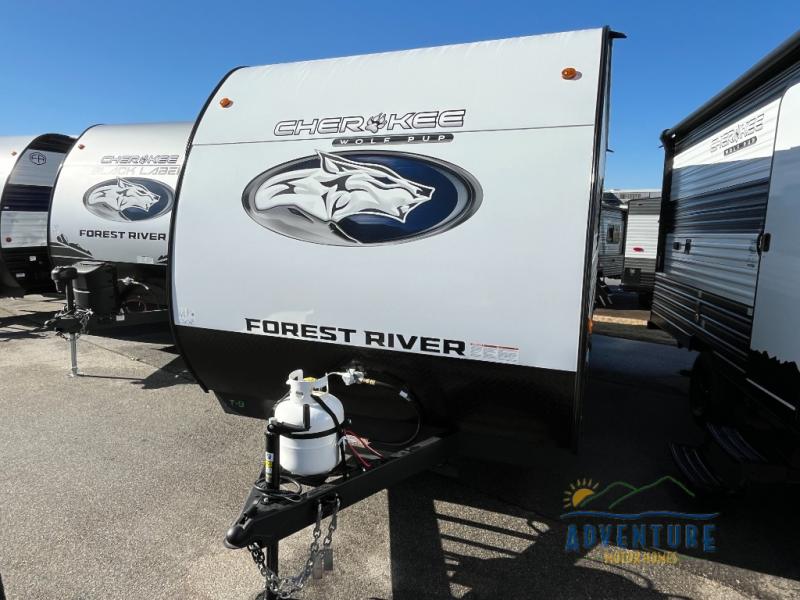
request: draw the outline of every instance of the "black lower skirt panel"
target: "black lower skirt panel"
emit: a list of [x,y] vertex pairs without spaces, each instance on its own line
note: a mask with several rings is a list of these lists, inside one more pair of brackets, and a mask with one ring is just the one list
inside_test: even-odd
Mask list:
[[35,247],[11,248],[2,248],[2,260],[6,271],[20,287],[24,293],[55,293],[55,287],[50,275],[51,267],[46,247],[42,246]]
[[[319,376],[351,366],[363,367],[372,377],[404,382],[421,401],[427,422],[445,426],[454,426],[493,438],[537,443],[554,441],[560,445],[568,445],[571,440],[576,373],[486,362],[289,339],[270,336],[227,332],[176,325],[176,333],[181,351],[203,387],[216,393],[226,411],[262,419],[269,414],[273,403],[285,394],[287,375],[300,367],[307,375]],[[346,388],[341,384],[331,390],[343,401],[348,412],[348,397],[358,404],[357,412],[393,411],[398,407],[367,400],[369,385]]]

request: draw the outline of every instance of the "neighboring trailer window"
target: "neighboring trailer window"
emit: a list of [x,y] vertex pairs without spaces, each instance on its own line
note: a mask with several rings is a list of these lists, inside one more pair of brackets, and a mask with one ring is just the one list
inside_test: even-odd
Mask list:
[[620,242],[621,232],[621,226],[618,224],[609,225],[607,232],[606,242],[610,244],[616,244]]

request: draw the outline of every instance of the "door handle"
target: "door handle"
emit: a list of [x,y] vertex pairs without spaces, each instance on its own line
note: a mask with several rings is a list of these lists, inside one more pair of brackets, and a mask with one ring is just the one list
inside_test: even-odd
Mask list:
[[757,246],[757,253],[761,254],[769,251],[771,243],[771,233],[764,232],[758,235],[756,246]]

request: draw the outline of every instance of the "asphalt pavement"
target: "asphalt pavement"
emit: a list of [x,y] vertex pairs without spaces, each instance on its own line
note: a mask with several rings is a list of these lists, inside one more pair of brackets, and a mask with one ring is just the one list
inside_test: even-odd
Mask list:
[[[83,337],[79,342],[81,377],[67,378],[68,344],[36,326],[59,306],[58,299],[0,300],[0,584],[9,600],[253,599],[262,582],[247,552],[225,549],[221,541],[258,471],[263,441],[263,422],[223,414],[213,396],[202,392],[184,369],[166,329],[153,327],[133,333]],[[342,511],[334,541],[334,570],[297,597],[315,599],[675,598],[800,598],[795,490],[784,486],[753,488],[740,495],[702,501],[719,512],[715,553],[682,553],[675,564],[610,563],[604,549],[574,552],[565,549],[564,492],[576,481],[647,483],[667,475],[680,477],[667,451],[669,441],[697,442],[703,435],[688,418],[685,371],[692,365],[693,354],[670,345],[594,335],[580,454],[554,448],[532,457],[535,467],[522,470],[489,462],[455,461],[413,478]],[[306,529],[281,543],[281,572],[296,572],[305,558],[312,534]]]

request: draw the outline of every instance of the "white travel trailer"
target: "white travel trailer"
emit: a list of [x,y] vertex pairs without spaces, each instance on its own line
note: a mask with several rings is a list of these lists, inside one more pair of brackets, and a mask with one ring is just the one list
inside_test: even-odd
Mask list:
[[55,291],[50,275],[51,266],[47,251],[47,221],[52,189],[59,168],[66,154],[75,142],[74,137],[58,134],[46,134],[37,136],[0,137],[0,296],[21,296],[25,293]]
[[655,279],[655,271],[659,232],[659,219],[661,203],[661,191],[654,192],[641,192],[639,197],[628,200],[627,209],[624,260],[621,284],[624,290],[638,292],[641,305],[650,306]]
[[99,125],[86,129],[66,158],[54,188],[49,225],[49,249],[55,266],[73,265],[77,268],[76,299],[80,308],[91,308],[98,322],[140,322],[144,317],[166,318],[166,282],[169,224],[179,172],[182,166],[191,123],[163,123],[165,124]]
[[[186,362],[203,388],[214,391],[227,410],[263,418],[283,392],[285,375],[299,366],[318,374],[356,363],[406,382],[417,391],[428,417],[437,422],[468,423],[502,439],[537,443],[544,439],[577,440],[595,280],[599,213],[607,135],[610,51],[613,34],[608,28],[345,58],[235,69],[224,78],[201,113],[192,136],[176,202],[170,252],[172,316],[176,340]],[[559,261],[548,258],[557,246]]]
[[[544,443],[577,443],[596,274],[599,216],[606,148],[612,31],[600,29],[309,62],[236,69],[223,79],[198,117],[179,184],[170,240],[171,309],[176,345],[200,385],[216,394],[226,411],[268,418],[263,473],[225,537],[228,547],[250,548],[272,597],[288,597],[302,587],[309,570],[294,578],[277,578],[279,540],[346,506],[458,452],[523,463]],[[363,434],[367,411],[402,451],[376,455],[373,469],[352,447],[341,420]],[[327,479],[309,491],[281,492],[282,470]],[[333,373],[345,382],[367,384],[362,401],[350,387],[334,402],[327,385]],[[416,405],[416,432],[402,433],[398,399]],[[310,563],[330,555],[312,544]],[[346,446],[357,463],[330,454]],[[329,473],[308,464],[338,465]],[[297,469],[297,456],[316,457]]]
[[622,277],[626,226],[626,211],[620,204],[604,199],[601,206],[600,215],[600,225],[598,275],[604,278],[618,279]]
[[[662,136],[666,153],[660,248],[651,321],[674,334],[683,345],[701,352],[692,374],[692,403],[696,414],[712,422],[733,421],[742,429],[738,434],[712,426],[712,432],[726,448],[736,448],[743,461],[763,461],[781,438],[772,431],[764,435],[763,419],[758,425],[751,415],[758,414],[784,430],[797,431],[800,406],[800,311],[800,202],[800,34],[796,34],[710,101]],[[698,457],[682,450],[683,464],[690,472]],[[796,452],[796,437],[791,443],[776,454]],[[743,437],[760,447],[755,456]],[[759,410],[740,413],[741,406]]]

